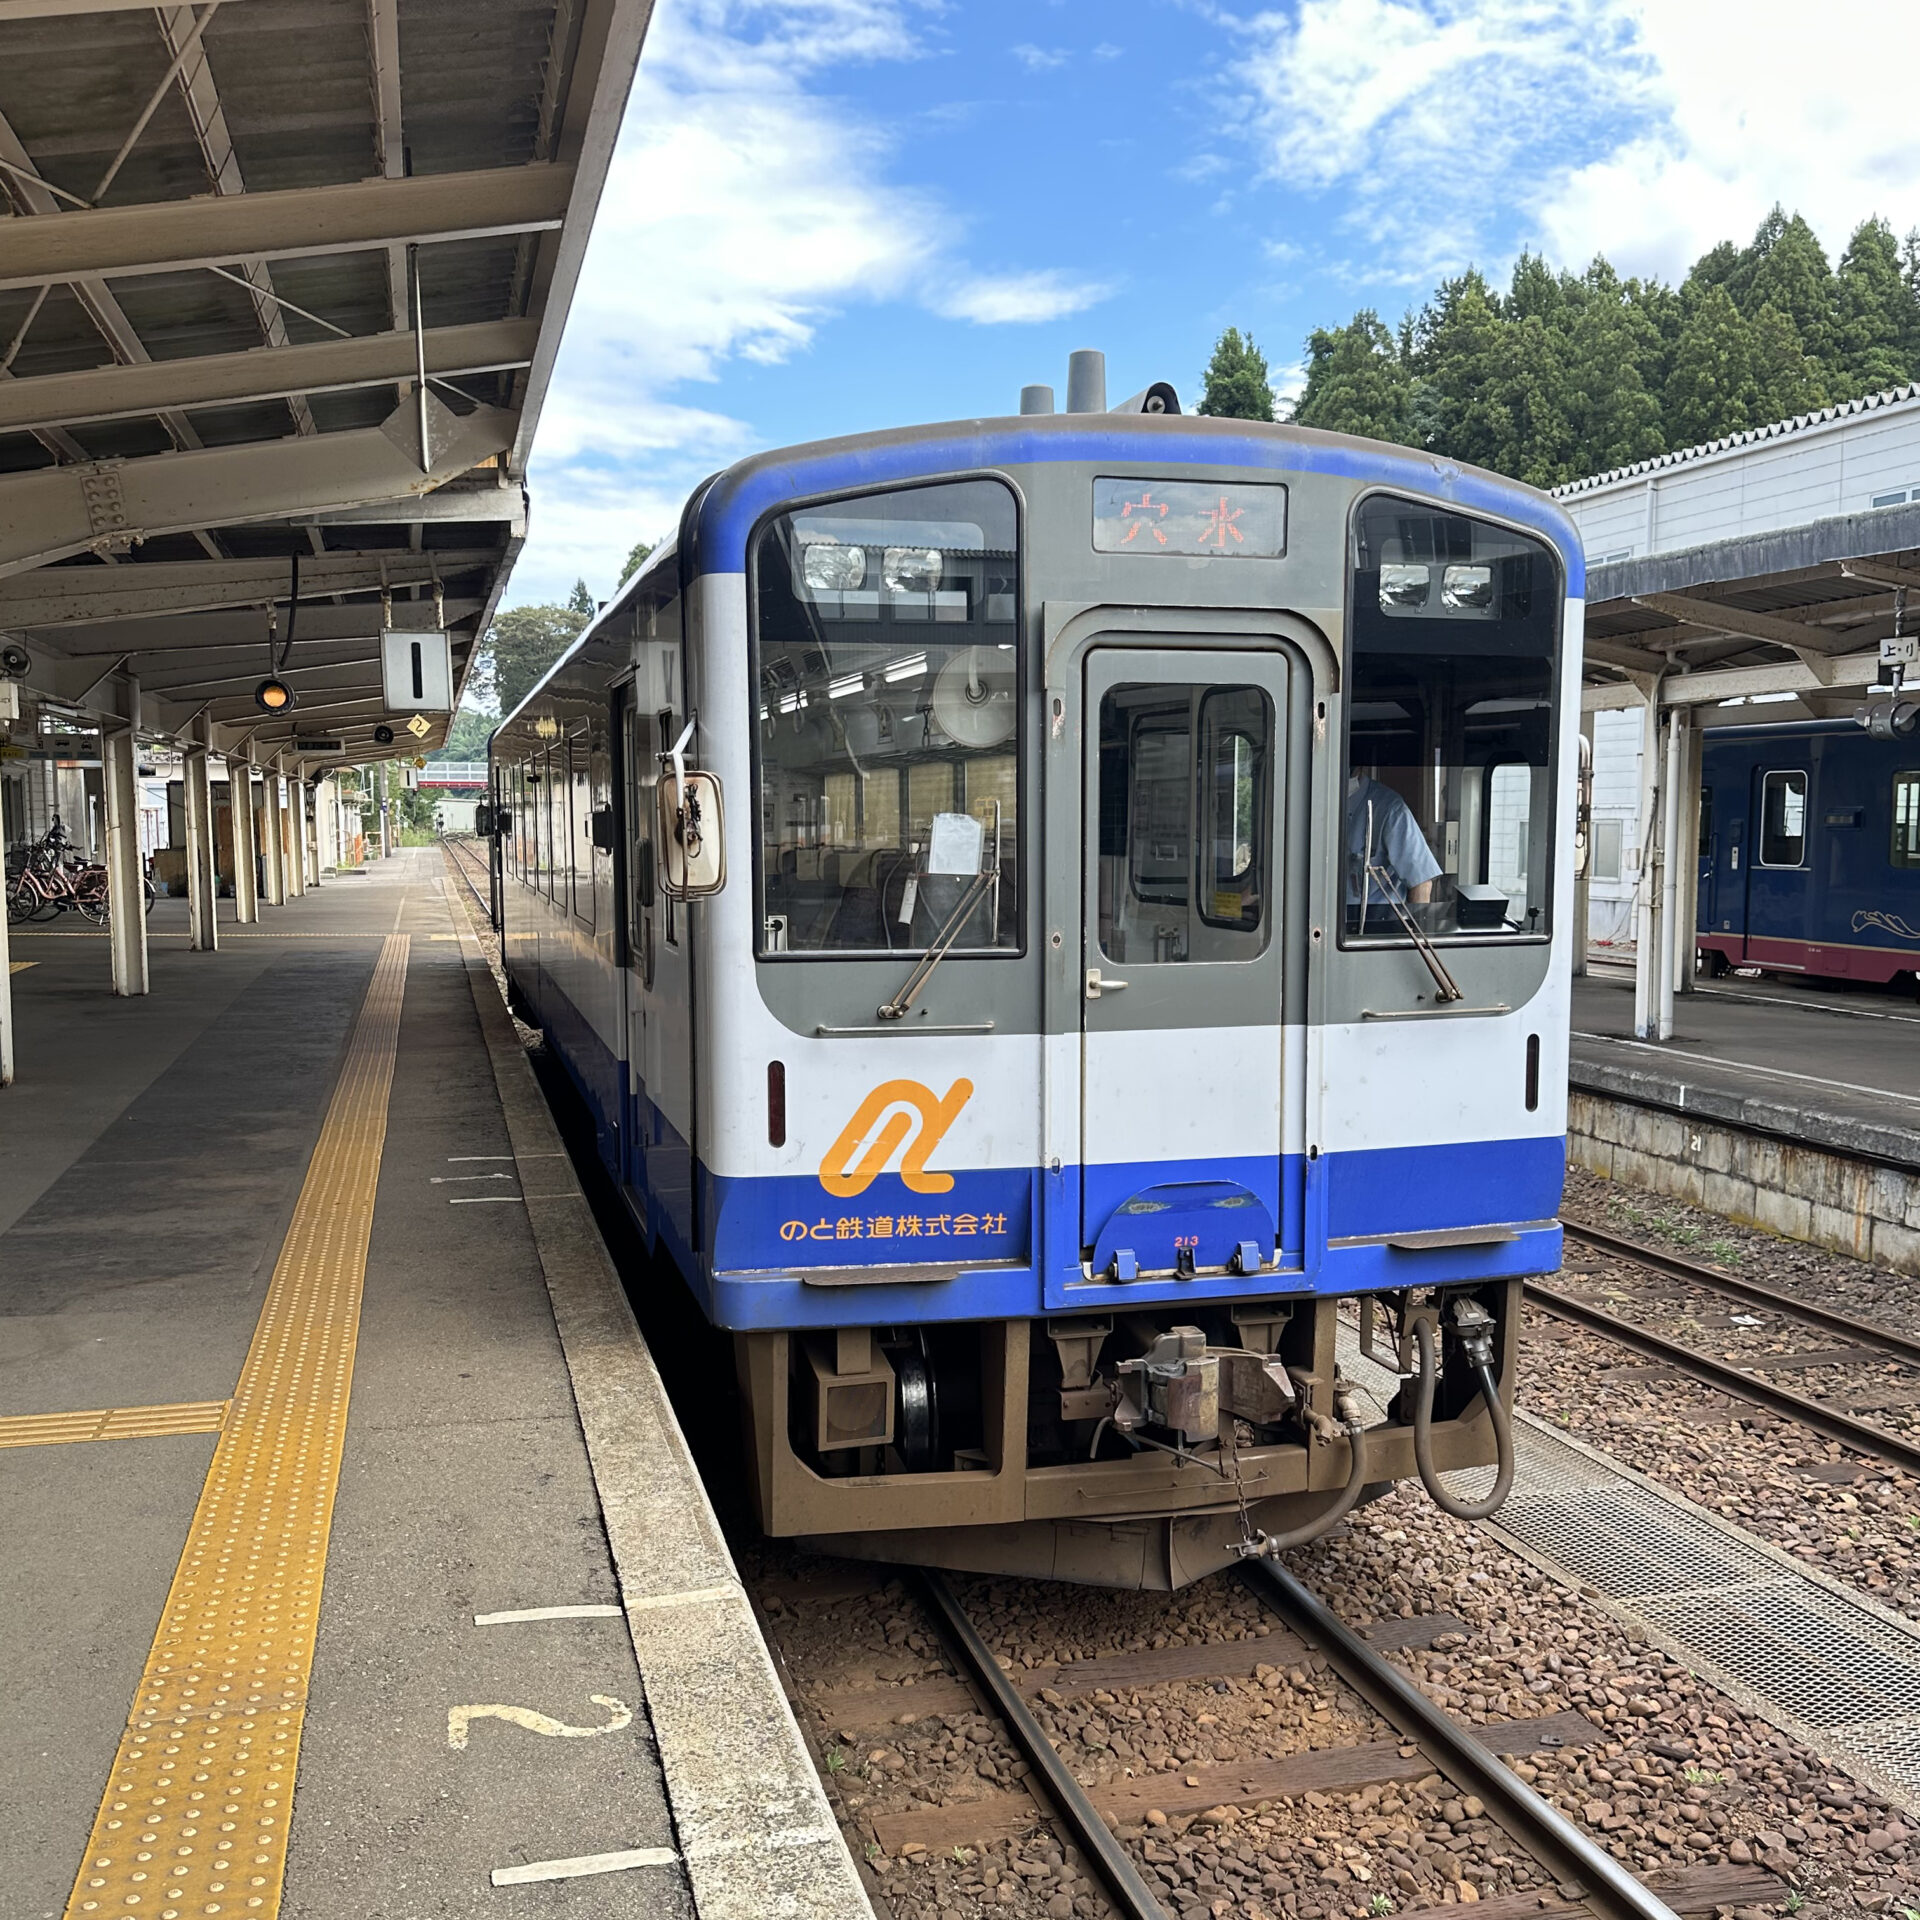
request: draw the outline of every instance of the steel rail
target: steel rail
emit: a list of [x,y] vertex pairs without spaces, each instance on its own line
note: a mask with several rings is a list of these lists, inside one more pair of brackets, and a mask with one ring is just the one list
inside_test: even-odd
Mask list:
[[921,1570],[922,1588],[949,1644],[1007,1726],[1025,1759],[1042,1781],[1049,1796],[1077,1846],[1099,1872],[1119,1912],[1129,1920],[1169,1920],[1166,1911],[1057,1752],[1024,1701],[1007,1678],[952,1591],[945,1575],[936,1570]]
[[462,850],[454,836],[440,834],[439,838],[440,846],[454,855],[453,865],[470,891],[486,913],[491,926],[491,900],[481,893],[470,874]]
[[1523,1782],[1467,1729],[1445,1714],[1390,1663],[1362,1641],[1281,1564],[1265,1558],[1243,1566],[1244,1576],[1261,1602],[1327,1656],[1343,1680],[1421,1751],[1443,1777],[1478,1796],[1501,1826],[1560,1880],[1580,1886],[1582,1899],[1606,1920],[1677,1920],[1671,1908]]
[[1846,1335],[1883,1348],[1898,1358],[1920,1365],[1920,1339],[1825,1308],[1595,1228],[1563,1222],[1563,1233],[1606,1254],[1749,1303],[1772,1309],[1835,1333]]
[[1550,1313],[1671,1366],[1730,1394],[1800,1423],[1836,1441],[1920,1475],[1920,1448],[1878,1428],[1660,1335],[1529,1281],[1525,1283],[1525,1297]]

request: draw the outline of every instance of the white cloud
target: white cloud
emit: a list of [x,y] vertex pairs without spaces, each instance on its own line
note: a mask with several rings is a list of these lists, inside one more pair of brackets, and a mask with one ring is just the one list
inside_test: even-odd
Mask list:
[[1104,296],[1105,288],[1053,271],[976,274],[947,251],[965,224],[932,195],[889,180],[890,140],[839,101],[808,90],[830,66],[920,57],[910,24],[922,0],[681,0],[655,15],[534,447],[534,528],[509,590],[516,602],[561,598],[579,575],[604,594],[634,540],[667,532],[682,498],[705,475],[763,443],[750,422],[688,403],[684,383],[713,383],[740,361],[777,365],[807,351],[821,325],[854,303],[909,299],[940,315],[990,325],[1055,320]]
[[1900,229],[1920,217],[1920,128],[1910,115],[1863,108],[1857,80],[1887,58],[1885,0],[1830,0],[1812,26],[1803,7],[1778,0],[1346,0],[1303,0],[1287,13],[1265,12],[1244,23],[1242,119],[1280,182],[1334,200],[1349,257],[1341,272],[1419,287],[1475,258],[1491,268],[1522,243],[1543,248],[1556,263],[1577,265],[1602,250],[1624,271],[1674,275],[1723,237],[1744,240],[1775,200],[1805,212],[1834,251],[1866,214],[1882,212]]
[[912,58],[916,50],[895,0],[688,0],[656,14],[595,226],[533,458],[534,529],[510,589],[515,600],[555,598],[581,573],[604,593],[634,539],[666,530],[683,495],[705,474],[756,444],[752,425],[674,397],[681,382],[713,382],[731,360],[778,363],[806,349],[821,321],[850,301],[909,296],[934,258],[938,213],[924,195],[886,181],[887,144],[874,130],[806,90],[806,79],[829,62]]
[[1080,311],[1106,298],[1112,289],[1101,283],[1072,280],[1053,269],[1021,273],[965,277],[931,294],[928,302],[944,316],[984,324],[1022,324],[1052,321]]
[[1340,223],[1364,235],[1379,275],[1413,282],[1458,264],[1514,205],[1514,184],[1591,156],[1600,125],[1636,124],[1645,69],[1616,0],[1304,0],[1293,14],[1262,14],[1247,25],[1250,118],[1276,178],[1313,192],[1337,188],[1347,201]]
[[1862,94],[1861,77],[1880,70],[1888,56],[1890,13],[1881,0],[1831,0],[1814,15],[1776,0],[1621,0],[1652,71],[1645,91],[1659,118],[1632,138],[1554,181],[1540,201],[1543,238],[1554,253],[1578,260],[1602,250],[1624,270],[1675,275],[1721,238],[1744,241],[1775,201],[1805,214],[1834,255],[1863,218],[1881,213],[1901,232],[1920,218],[1920,121]]
[[1040,72],[1059,68],[1067,64],[1071,56],[1066,48],[1043,48],[1030,42],[1011,46],[1010,53],[1031,71]]

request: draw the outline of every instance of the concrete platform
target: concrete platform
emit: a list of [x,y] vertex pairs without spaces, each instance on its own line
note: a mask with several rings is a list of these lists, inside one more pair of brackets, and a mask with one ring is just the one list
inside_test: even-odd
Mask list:
[[[376,971],[402,990],[367,1180],[371,1223],[352,1311],[327,1307],[350,1344],[351,1400],[338,1396],[337,1480],[316,1548],[325,1570],[305,1676],[252,1708],[194,1706],[151,1738],[192,1742],[247,1711],[296,1725],[292,1810],[260,1817],[281,1832],[224,1912],[321,1920],[479,1915],[734,1916],[865,1913],[864,1899],[652,1366],[491,981],[449,901],[438,853],[420,850],[222,932],[219,954],[190,953],[157,907],[148,998],[112,999],[103,939],[68,927],[14,929],[19,1081],[0,1096],[0,1701],[0,1831],[7,1835],[6,1913],[32,1919],[89,1912],[83,1866],[105,1861],[168,1631],[192,1639],[194,1548],[256,1378],[283,1370],[255,1337],[285,1284],[303,1220],[325,1241],[348,1202],[315,1195],[367,1050]],[[113,1409],[132,1438],[73,1438],[57,1416]],[[167,1885],[103,1911],[166,1915]]]
[[1630,1100],[1675,1114],[1699,1117],[1901,1168],[1920,1170],[1920,1008],[1905,992],[1821,987],[1773,979],[1722,978],[1675,998],[1675,1038],[1658,1044],[1634,1040],[1632,970],[1598,966],[1574,984],[1571,1084],[1578,1091]]

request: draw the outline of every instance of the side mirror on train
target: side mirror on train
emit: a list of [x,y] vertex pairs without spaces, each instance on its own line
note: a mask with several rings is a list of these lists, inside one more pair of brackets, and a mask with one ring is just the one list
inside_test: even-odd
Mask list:
[[602,806],[592,810],[589,817],[590,842],[597,852],[612,853],[615,847],[615,826],[612,806]]
[[494,836],[494,808],[486,803],[478,803],[475,808],[474,831],[477,838],[490,839]]
[[658,850],[657,877],[661,891],[671,898],[686,900],[708,897],[722,890],[726,877],[723,797],[719,777],[710,773],[689,771],[681,778],[668,773],[657,782]]

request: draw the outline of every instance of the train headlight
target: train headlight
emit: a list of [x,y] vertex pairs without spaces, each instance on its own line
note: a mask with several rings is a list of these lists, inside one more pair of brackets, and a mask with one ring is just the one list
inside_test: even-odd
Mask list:
[[1445,568],[1442,586],[1442,602],[1446,608],[1458,610],[1486,610],[1493,604],[1493,568],[1488,565],[1451,564]]
[[1383,610],[1421,608],[1427,604],[1430,590],[1430,568],[1423,564],[1383,563],[1380,569],[1379,588],[1379,604]]
[[884,550],[882,574],[887,589],[893,593],[906,594],[931,593],[939,587],[943,572],[942,553],[936,549],[891,547]]
[[813,592],[834,592],[859,589],[866,579],[867,559],[864,547],[825,540],[807,542],[803,549],[802,573],[806,586]]

